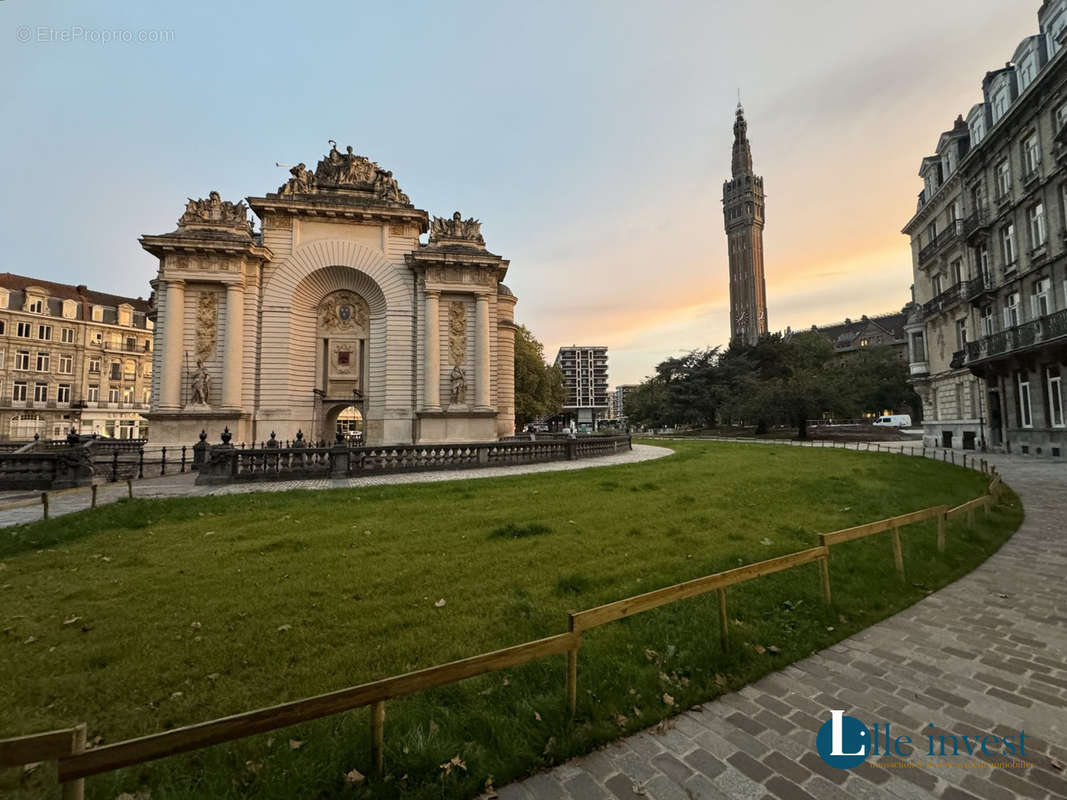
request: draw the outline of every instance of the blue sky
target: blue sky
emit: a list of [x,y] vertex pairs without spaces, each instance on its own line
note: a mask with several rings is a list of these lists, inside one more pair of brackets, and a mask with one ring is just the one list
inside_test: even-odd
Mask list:
[[480,218],[489,249],[511,259],[508,282],[520,299],[516,315],[544,341],[549,356],[562,344],[608,344],[612,383],[636,382],[666,355],[728,340],[727,260],[721,218],[721,182],[729,174],[733,113],[739,86],[748,116],[756,169],[765,176],[767,197],[766,253],[770,324],[773,330],[896,310],[909,298],[910,250],[899,230],[914,210],[918,163],[956,116],[978,101],[982,75],[1009,59],[1020,38],[1037,30],[1037,2],[986,0],[878,4],[825,0],[809,4],[698,2],[391,3],[63,2],[0,0],[0,67],[7,78],[0,100],[0,149],[7,161],[0,203],[0,269],[146,297],[156,264],[137,244],[139,234],[172,231],[186,199],[218,189],[226,200],[274,191],[286,175],[274,162],[313,164],[335,139],[391,169],[416,206],[441,216],[456,210]]

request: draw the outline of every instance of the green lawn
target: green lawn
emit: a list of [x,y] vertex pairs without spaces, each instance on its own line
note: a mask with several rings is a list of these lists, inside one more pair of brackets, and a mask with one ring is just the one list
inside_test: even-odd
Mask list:
[[[956,505],[983,492],[984,477],[949,465],[896,455],[709,442],[672,442],[673,457],[628,466],[447,483],[158,501],[133,500],[0,533],[0,672],[4,677],[0,737],[89,722],[89,737],[107,742],[311,695],[565,631],[567,613],[695,577],[813,546],[824,532],[942,503]],[[835,608],[821,606],[817,565],[807,565],[729,590],[733,642],[729,656],[721,654],[714,597],[692,599],[588,633],[580,654],[578,719],[568,725],[564,712],[564,659],[556,657],[388,704],[386,727],[387,781],[345,788],[345,772],[370,772],[367,709],[87,780],[88,797],[106,798],[149,785],[153,800],[176,797],[464,797],[573,755],[777,669],[895,612],[972,569],[999,547],[1023,519],[1018,500],[1008,492],[1008,503],[971,530],[953,521],[946,555],[936,554],[932,522],[904,528],[905,583],[895,577],[888,533],[835,548],[831,562]],[[0,794],[54,797],[54,772],[45,765],[29,776],[0,769]],[[466,767],[440,768],[456,755]]]

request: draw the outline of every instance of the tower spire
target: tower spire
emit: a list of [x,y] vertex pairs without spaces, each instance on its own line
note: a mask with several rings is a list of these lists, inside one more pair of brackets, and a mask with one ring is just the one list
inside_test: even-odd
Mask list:
[[744,116],[744,109],[740,103],[740,91],[734,126],[734,137],[732,167],[732,174],[734,178],[753,174],[753,169],[751,149],[747,134],[747,123]]

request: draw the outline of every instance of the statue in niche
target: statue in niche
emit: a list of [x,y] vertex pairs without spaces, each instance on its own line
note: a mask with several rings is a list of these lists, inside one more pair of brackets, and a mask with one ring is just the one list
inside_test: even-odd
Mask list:
[[450,398],[450,404],[461,406],[465,404],[466,394],[465,372],[462,367],[457,365],[451,370],[450,379],[451,383]]
[[191,377],[191,405],[208,405],[210,396],[210,377],[204,365],[202,360],[198,359],[196,368]]

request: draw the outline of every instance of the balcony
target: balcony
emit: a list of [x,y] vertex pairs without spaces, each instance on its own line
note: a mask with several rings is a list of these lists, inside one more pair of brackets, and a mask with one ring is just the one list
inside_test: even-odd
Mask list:
[[982,302],[986,296],[991,294],[994,290],[994,285],[990,275],[978,277],[970,280],[965,283],[964,294],[965,298],[971,303],[978,304]]
[[963,220],[957,220],[951,223],[949,227],[937,234],[933,241],[921,248],[918,255],[918,259],[920,266],[934,256],[943,247],[950,242],[955,240],[964,229],[965,225]]
[[970,366],[977,363],[998,358],[1067,337],[1067,308],[1051,314],[984,337],[977,341],[968,343],[966,349],[966,365]]
[[954,285],[936,296],[922,306],[922,313],[924,317],[943,312],[955,306],[961,302],[965,293],[964,287],[967,286],[967,282],[962,282]]
[[929,375],[929,366],[928,361],[924,360],[923,361],[911,362],[909,366],[910,375],[914,377],[921,377]]
[[961,349],[953,353],[950,363],[950,369],[961,369],[965,366],[966,354],[966,349]]

